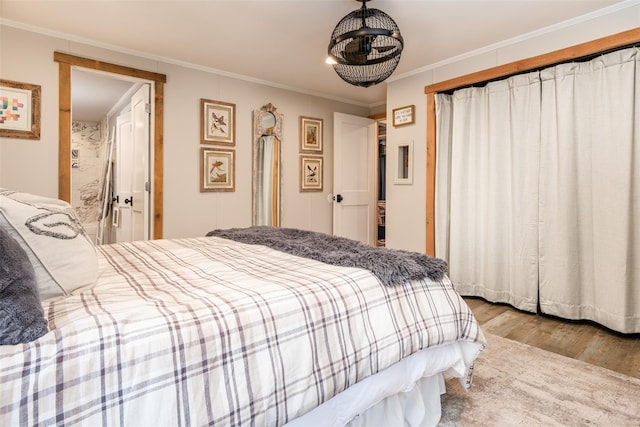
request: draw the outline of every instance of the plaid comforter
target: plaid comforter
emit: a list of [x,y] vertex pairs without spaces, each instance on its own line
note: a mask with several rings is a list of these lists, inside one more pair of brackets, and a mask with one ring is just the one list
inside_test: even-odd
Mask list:
[[362,269],[337,267],[255,246],[213,237],[133,242],[100,247],[100,275],[94,288],[44,304],[50,332],[30,344],[0,347],[0,426],[36,425],[145,426],[234,425],[278,426],[301,415],[360,380],[387,367],[418,350],[459,340],[483,343],[484,339],[469,309],[446,278],[443,282],[420,281],[394,287],[383,287],[371,273]]

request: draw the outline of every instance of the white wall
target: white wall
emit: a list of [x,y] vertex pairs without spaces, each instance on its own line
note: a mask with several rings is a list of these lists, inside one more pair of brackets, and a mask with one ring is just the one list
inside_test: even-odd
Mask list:
[[[220,75],[204,70],[148,59],[4,25],[0,27],[0,78],[42,85],[41,137],[39,141],[0,138],[0,187],[57,197],[58,119],[58,64],[52,60],[55,50],[168,75],[164,96],[164,233],[165,238],[200,236],[215,228],[242,227],[251,225],[251,166],[252,112],[271,102],[284,115],[283,172],[283,226],[300,228],[332,233],[332,210],[326,196],[332,192],[333,156],[333,111],[367,117],[371,113],[368,107],[347,104]],[[199,160],[200,152],[199,119],[201,98],[236,103],[236,191],[228,193],[199,193]],[[298,179],[298,119],[300,115],[322,118],[324,122],[325,183],[323,193],[300,193]]]
[[67,44],[62,41],[32,33],[13,30],[0,25],[0,78],[38,85],[41,85],[41,140],[27,140],[0,138],[0,187],[20,190],[53,197],[57,196],[57,180],[58,99],[57,95],[58,81],[57,63],[53,62],[53,50],[66,48]]
[[[388,149],[402,140],[414,140],[414,158],[413,186],[393,185],[393,171],[390,158],[387,176],[386,247],[424,252],[426,245],[426,99],[424,87],[431,84],[582,43],[624,31],[640,27],[640,2],[625,2],[595,14],[587,15],[538,32],[521,36],[470,54],[448,60],[417,73],[405,76],[395,76],[387,81],[387,115],[388,119],[387,138]],[[392,124],[392,109],[415,104],[416,121],[414,125],[394,128]],[[437,40],[428,40],[424,43],[437,43]]]

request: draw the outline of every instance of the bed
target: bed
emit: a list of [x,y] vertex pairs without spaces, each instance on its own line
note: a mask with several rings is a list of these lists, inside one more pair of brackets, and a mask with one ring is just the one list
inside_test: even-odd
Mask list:
[[[24,303],[33,313],[19,343],[0,344],[0,425],[198,426],[202,425],[311,426],[374,425],[436,425],[440,417],[440,398],[446,377],[458,377],[465,387],[470,387],[474,360],[486,343],[477,322],[446,276],[438,280],[423,278],[388,286],[368,269],[333,265],[261,245],[216,236],[131,242],[93,247],[75,223],[73,212],[61,202],[0,189],[0,240],[5,256],[0,287],[0,328],[10,328],[8,317],[17,316],[11,287],[35,282],[36,294]],[[43,222],[42,211],[52,222],[51,228],[62,227],[54,243],[42,244],[34,240],[52,239],[23,228],[25,216]],[[21,265],[29,271],[21,277],[8,271],[7,255],[23,256]]]

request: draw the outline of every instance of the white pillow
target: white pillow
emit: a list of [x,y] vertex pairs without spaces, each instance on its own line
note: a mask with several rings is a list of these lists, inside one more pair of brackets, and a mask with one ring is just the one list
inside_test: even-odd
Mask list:
[[72,207],[64,201],[26,193],[15,192],[0,188],[0,227],[4,228],[22,247],[28,255],[35,271],[41,300],[70,294],[75,291],[94,284],[97,277],[97,255],[94,247],[78,220]]

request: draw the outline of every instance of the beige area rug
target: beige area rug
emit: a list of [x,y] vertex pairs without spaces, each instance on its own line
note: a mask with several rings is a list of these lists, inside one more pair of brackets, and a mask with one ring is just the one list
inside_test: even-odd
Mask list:
[[490,334],[486,334],[488,346],[477,359],[472,386],[470,392],[465,392],[456,380],[447,380],[447,393],[442,398],[442,417],[439,426],[609,426],[613,427],[640,426],[640,380],[605,369]]

